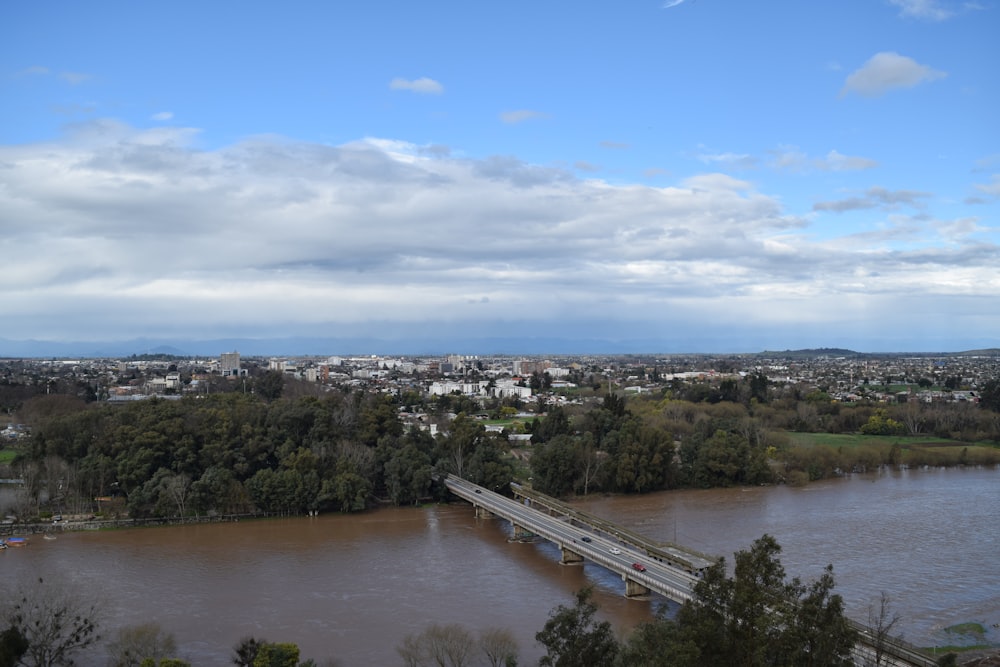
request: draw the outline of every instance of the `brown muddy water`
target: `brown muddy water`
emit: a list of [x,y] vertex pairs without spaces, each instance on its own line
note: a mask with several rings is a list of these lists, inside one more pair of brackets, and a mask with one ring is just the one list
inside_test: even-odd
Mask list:
[[[377,510],[370,513],[57,535],[54,541],[35,536],[27,547],[0,552],[0,591],[10,591],[40,575],[102,605],[102,635],[110,638],[119,627],[154,621],[176,636],[180,655],[196,665],[228,665],[232,645],[246,635],[299,644],[303,658],[335,658],[342,667],[402,664],[395,649],[407,634],[418,633],[432,623],[461,623],[473,632],[498,627],[510,629],[519,641],[521,664],[534,664],[542,652],[534,639],[553,607],[572,604],[574,590],[593,584],[602,613],[622,635],[640,621],[650,618],[663,599],[625,600],[622,580],[599,566],[561,566],[553,545],[508,543],[510,525],[499,519],[476,519],[469,505]],[[830,562],[850,615],[863,623],[882,590],[890,595],[904,638],[919,645],[958,643],[943,629],[956,623],[979,622],[988,628],[987,640],[1000,641],[993,624],[1000,622],[1000,475],[997,469],[935,469],[889,472],[821,482],[802,488],[775,487],[668,492],[638,497],[592,497],[574,504],[659,540],[674,541],[731,561],[733,553],[767,532],[783,546],[782,561],[789,575],[811,580]],[[84,655],[81,665],[104,665],[103,646]]]

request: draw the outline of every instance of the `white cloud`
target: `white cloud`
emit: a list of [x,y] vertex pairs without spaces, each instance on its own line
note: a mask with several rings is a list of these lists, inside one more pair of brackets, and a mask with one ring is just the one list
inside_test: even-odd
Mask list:
[[667,9],[675,7],[683,3],[686,0],[666,0],[663,6],[663,8]]
[[723,153],[702,153],[697,156],[699,160],[707,164],[717,164],[727,166],[738,169],[749,169],[756,166],[757,160],[754,156],[743,153],[721,152]]
[[858,156],[850,156],[844,155],[835,150],[831,150],[823,159],[818,161],[817,166],[822,169],[827,169],[833,171],[850,171],[871,169],[879,165],[875,160]]
[[918,209],[924,206],[924,200],[930,197],[930,193],[908,190],[891,190],[878,186],[869,187],[863,194],[838,200],[818,202],[812,207],[814,211],[825,211],[842,212],[854,210],[881,208],[887,210],[895,210],[901,205],[907,205]]
[[988,231],[978,225],[978,219],[973,217],[944,221],[935,221],[934,226],[938,231],[942,237],[953,243],[958,243],[963,241],[971,235]]
[[152,120],[159,121],[167,121],[172,119],[174,115],[172,112],[167,111],[163,111],[153,114],[151,117]]
[[876,54],[861,67],[848,76],[841,92],[841,97],[851,92],[867,97],[876,97],[894,89],[909,88],[947,76],[945,72],[935,70],[928,66],[920,64],[908,57],[892,52],[881,52]]
[[409,80],[401,78],[394,78],[389,85],[390,89],[395,90],[405,90],[422,94],[439,94],[443,93],[444,89],[443,85],[433,79],[427,78],[420,78],[413,80]]
[[954,12],[942,6],[942,3],[938,0],[889,0],[890,4],[900,8],[900,14],[903,16],[929,20],[934,21],[942,21],[953,16]]
[[976,189],[988,195],[995,197],[1000,197],[1000,174],[993,174],[990,182],[983,184],[976,184]]
[[768,164],[770,167],[781,170],[794,171],[802,171],[808,168],[810,164],[808,155],[795,146],[780,146],[776,149],[769,151],[770,158]]
[[30,66],[16,73],[19,76],[35,76],[46,75],[50,73],[49,68],[42,66]]
[[59,77],[71,85],[78,85],[90,79],[91,75],[84,73],[65,71],[59,73]]
[[516,110],[501,112],[500,117],[502,122],[508,124],[516,124],[530,120],[546,118],[547,114],[541,112],[529,110]]
[[[844,281],[873,262],[873,247],[880,249],[878,289],[902,301],[921,293],[965,295],[995,301],[998,287],[981,280],[1000,264],[1000,252],[988,232],[962,220],[930,226],[915,218],[872,234],[811,241],[805,221],[784,211],[780,200],[745,180],[718,173],[694,173],[662,187],[615,185],[503,156],[480,159],[455,158],[449,151],[382,138],[332,147],[265,136],[209,151],[191,145],[196,129],[163,127],[143,131],[110,120],[79,125],[62,142],[0,146],[0,249],[6,251],[0,274],[4,307],[19,316],[5,321],[4,337],[122,337],[149,334],[269,336],[319,332],[331,336],[388,331],[467,331],[486,336],[523,331],[556,331],[556,326],[613,337],[623,321],[635,321],[652,328],[704,330],[714,324],[781,320],[789,311],[824,324],[850,311],[842,304],[845,290],[861,301],[873,297]],[[925,193],[871,187],[857,196],[878,208],[919,205]],[[594,323],[595,307],[607,316]],[[934,282],[947,273],[947,288]]]
[[851,171],[871,169],[878,166],[878,162],[869,158],[845,155],[834,149],[828,152],[825,156],[813,158],[795,146],[784,145],[770,151],[767,165],[774,169],[795,172],[806,172],[814,169],[822,171]]

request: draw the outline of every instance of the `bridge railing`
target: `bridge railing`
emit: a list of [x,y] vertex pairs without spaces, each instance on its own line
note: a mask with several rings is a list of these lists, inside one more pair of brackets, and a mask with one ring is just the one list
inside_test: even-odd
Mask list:
[[563,548],[567,548],[591,561],[620,574],[625,578],[635,581],[654,591],[678,602],[683,602],[691,598],[691,589],[673,585],[648,573],[635,570],[616,561],[606,554],[601,548],[580,540],[567,545],[565,537],[549,529],[545,526],[515,514],[507,503],[512,503],[520,507],[525,506],[492,492],[478,493],[467,488],[468,482],[460,478],[451,479],[450,475],[447,484],[453,493],[511,522],[528,529],[533,533]]

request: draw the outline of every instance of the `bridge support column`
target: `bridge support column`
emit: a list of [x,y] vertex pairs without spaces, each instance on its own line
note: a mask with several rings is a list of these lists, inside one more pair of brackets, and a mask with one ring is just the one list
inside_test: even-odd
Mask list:
[[478,518],[492,518],[494,515],[488,510],[483,507],[476,505],[475,508],[475,516]]
[[561,563],[565,565],[578,564],[583,564],[584,559],[581,555],[563,546],[560,547],[561,555]]
[[513,533],[513,539],[518,540],[524,540],[529,539],[535,537],[533,533],[521,526],[515,523],[512,523]]
[[633,580],[626,576],[622,576],[626,584],[625,597],[638,597],[647,595],[650,593],[650,589],[640,583]]

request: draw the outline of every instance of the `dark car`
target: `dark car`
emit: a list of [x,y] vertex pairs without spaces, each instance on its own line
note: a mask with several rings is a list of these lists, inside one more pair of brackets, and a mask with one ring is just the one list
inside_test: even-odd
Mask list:
[[481,494],[481,490],[479,489],[475,489],[475,493],[480,494]]
[[632,564],[633,568],[641,572],[645,572],[646,568],[643,564],[636,562]]
[[585,536],[581,538],[583,541],[589,543],[592,541],[590,537]]

